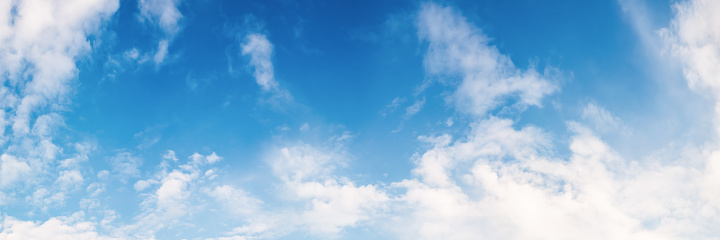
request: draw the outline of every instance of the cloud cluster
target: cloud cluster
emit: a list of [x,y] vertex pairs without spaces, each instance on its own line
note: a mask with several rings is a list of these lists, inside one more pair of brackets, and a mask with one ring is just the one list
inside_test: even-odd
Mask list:
[[0,239],[16,239],[37,240],[46,239],[69,240],[83,239],[86,240],[110,240],[117,239],[99,235],[96,231],[96,227],[95,223],[82,221],[82,211],[70,217],[62,217],[52,218],[42,223],[38,223],[30,221],[23,221],[10,217],[0,218],[0,227],[3,231],[0,232]]
[[[401,219],[394,221],[399,238],[416,239],[472,239],[479,236],[489,239],[712,239],[720,233],[713,226],[720,223],[717,186],[718,172],[718,152],[712,148],[676,153],[671,160],[650,157],[641,161],[627,159],[616,152],[589,128],[573,121],[567,122],[568,129],[575,134],[569,140],[570,157],[556,157],[551,150],[553,145],[548,134],[536,127],[528,126],[517,129],[513,121],[495,117],[476,119],[467,135],[458,136],[454,142],[449,135],[420,138],[432,146],[426,151],[416,156],[415,178],[395,183],[395,187],[408,190],[401,198],[405,207],[396,209]],[[469,80],[483,82],[483,91],[491,90],[494,83],[507,81],[502,78],[486,77],[506,74],[504,68],[488,67],[474,63],[496,64],[499,54],[494,48],[486,46],[482,36],[461,17],[451,10],[432,4],[426,4],[420,14],[420,19],[433,19],[426,24],[420,24],[420,36],[429,40],[429,59],[442,58],[468,52],[476,54],[465,57],[437,62],[426,59],[426,68],[430,74],[452,75],[467,66],[482,78]],[[602,130],[621,124],[621,120],[598,106],[589,104],[582,116]],[[472,113],[483,113],[490,109],[496,100],[518,93],[515,91],[496,91],[490,94],[468,95],[477,104],[470,104]],[[553,88],[523,83],[524,91],[536,92],[521,98],[528,104],[536,103]],[[680,4],[675,26],[686,18],[704,19],[703,16],[687,16],[687,6],[702,6],[704,10],[694,10],[703,14],[712,4],[701,1]],[[688,75],[689,81],[703,80],[710,86],[716,77],[699,66],[688,68],[702,77],[694,80]],[[456,36],[452,38],[427,38],[431,31],[449,32],[438,36]],[[456,45],[446,44],[447,39],[477,39],[473,41],[456,41]],[[442,27],[422,29],[432,23],[445,23]],[[466,85],[461,83],[456,93],[463,92]],[[712,33],[693,33],[700,36],[712,36]]]
[[[165,151],[155,171],[146,175],[139,169],[142,159],[130,152],[121,152],[110,158],[111,171],[99,171],[96,178],[80,167],[96,146],[86,142],[68,144],[75,153],[66,155],[53,142],[54,133],[63,121],[59,114],[77,71],[74,63],[93,48],[87,40],[118,7],[117,1],[52,2],[29,0],[0,2],[0,18],[10,19],[0,25],[0,61],[3,84],[0,88],[0,116],[2,144],[8,146],[0,158],[0,206],[13,196],[10,190],[20,180],[36,181],[24,201],[43,211],[63,203],[70,193],[88,182],[87,195],[79,204],[86,210],[103,212],[105,218],[88,221],[81,210],[68,217],[53,217],[43,222],[24,221],[0,214],[0,239],[113,239],[155,239],[161,232],[204,227],[198,219],[205,217],[232,219],[224,231],[213,232],[218,239],[259,239],[289,237],[296,232],[312,238],[339,238],[349,229],[365,226],[390,232],[397,239],[535,239],[718,239],[720,220],[720,152],[716,142],[679,151],[671,146],[643,159],[631,159],[614,150],[598,133],[627,130],[624,121],[595,102],[587,105],[579,117],[591,124],[565,121],[570,138],[556,143],[546,130],[488,114],[502,105],[540,106],[544,97],[560,90],[552,69],[541,74],[532,67],[520,69],[457,11],[431,2],[422,5],[417,16],[418,37],[428,45],[424,63],[427,76],[437,77],[453,91],[448,99],[458,111],[471,115],[470,125],[459,133],[417,137],[425,147],[412,157],[411,177],[393,183],[359,184],[341,173],[351,160],[346,144],[348,134],[332,137],[328,143],[310,144],[301,141],[277,143],[264,156],[272,182],[269,193],[258,195],[238,184],[216,177],[224,171],[216,165],[233,161],[212,152],[179,158],[174,150]],[[717,97],[720,56],[719,3],[703,0],[677,2],[672,26],[659,32],[682,65],[689,84],[695,88],[708,89]],[[273,46],[265,35],[254,33],[242,38],[241,54],[249,57],[257,85],[274,99],[292,100],[290,94],[276,82],[272,61]],[[119,215],[99,202],[110,175],[126,182],[132,179],[141,203],[139,213],[127,223],[115,222]],[[168,39],[179,32],[179,1],[140,0],[140,17],[159,26]],[[418,113],[426,102],[424,97],[405,109],[406,118]],[[163,62],[169,40],[163,39],[154,61]],[[35,180],[29,178],[53,165],[52,175]],[[394,112],[404,99],[396,99],[386,109]],[[567,149],[569,154],[556,154],[555,149]],[[317,128],[302,127],[305,133]]]
[[416,158],[417,167],[413,171],[417,178],[395,183],[396,187],[408,189],[402,198],[406,206],[405,215],[396,225],[400,235],[409,239],[471,239],[475,236],[484,236],[489,239],[701,239],[718,235],[717,231],[707,227],[718,223],[720,219],[717,215],[717,190],[707,184],[717,177],[716,158],[711,157],[706,170],[685,165],[682,160],[665,165],[657,161],[638,162],[623,158],[587,128],[575,122],[569,122],[567,127],[576,134],[570,138],[569,147],[572,154],[566,159],[553,157],[548,150],[549,144],[547,133],[533,127],[514,129],[512,120],[490,118],[477,123],[469,135],[452,142],[449,136],[424,139],[434,146]]
[[665,40],[673,55],[679,58],[684,67],[683,67],[686,79],[691,87],[708,87],[713,89],[713,93],[717,95],[717,91],[720,87],[720,70],[716,67],[720,62],[720,16],[716,14],[720,7],[720,2],[709,0],[692,0],[679,2],[674,5],[675,16],[669,28],[661,29],[659,32]]
[[[134,186],[135,190],[142,193],[143,199],[141,204],[142,212],[135,217],[136,221],[131,224],[117,228],[116,234],[127,237],[143,239],[153,239],[158,231],[175,228],[188,221],[188,216],[201,210],[191,205],[198,200],[198,195],[201,191],[201,184],[205,183],[211,176],[204,174],[206,168],[222,159],[215,153],[205,156],[196,152],[188,157],[185,163],[172,167],[177,161],[167,157],[167,155],[163,156],[163,161],[159,164],[159,169],[151,178],[137,181]],[[175,153],[171,149],[167,153]]]
[[[230,236],[242,239],[267,238],[277,238],[293,232],[302,232],[317,238],[338,238],[345,228],[358,226],[380,214],[390,200],[386,193],[378,186],[369,184],[359,186],[349,179],[333,174],[336,168],[344,166],[348,159],[343,146],[338,146],[338,141],[330,147],[321,147],[300,143],[271,149],[266,158],[275,175],[281,182],[280,189],[287,201],[286,206],[293,206],[288,209],[275,210],[262,207],[261,201],[247,196],[242,190],[226,186],[216,188],[212,194],[228,206],[237,206],[240,215],[245,217],[247,224],[235,228]],[[228,199],[238,199],[233,203],[227,202]]]
[[[64,143],[70,148],[63,148],[57,145],[54,138],[59,128],[64,127],[64,120],[61,114],[67,107],[77,74],[76,62],[84,59],[93,49],[92,38],[100,32],[106,22],[120,6],[118,0],[85,0],[55,1],[24,0],[20,1],[3,1],[0,5],[0,102],[0,145],[3,149],[0,158],[0,190],[6,191],[10,197],[16,193],[27,194],[26,200],[30,206],[36,205],[43,211],[49,206],[62,203],[69,191],[75,190],[84,180],[79,162],[86,160],[88,151],[93,150],[89,143]],[[33,187],[26,189],[14,187],[20,184]],[[58,161],[67,156],[71,157]]]

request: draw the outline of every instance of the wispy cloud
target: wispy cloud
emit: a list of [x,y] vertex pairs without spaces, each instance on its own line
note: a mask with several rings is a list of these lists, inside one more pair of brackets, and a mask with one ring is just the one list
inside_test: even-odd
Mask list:
[[589,103],[583,110],[582,114],[582,118],[590,122],[597,132],[601,132],[614,131],[618,131],[624,134],[629,134],[632,132],[623,122],[620,118],[614,115],[610,112],[604,108],[594,103]]
[[271,58],[273,54],[273,47],[264,34],[250,34],[245,37],[245,41],[242,45],[242,55],[250,55],[250,64],[254,69],[254,76],[258,85],[265,91],[268,92],[277,90],[278,84],[275,79],[273,65]]
[[380,111],[381,115],[384,117],[394,112],[407,100],[406,98],[396,97],[387,105]]
[[250,65],[254,70],[253,75],[257,83],[265,93],[270,94],[269,102],[278,106],[287,104],[293,102],[293,97],[288,91],[281,87],[279,85],[275,78],[274,69],[272,61],[273,51],[273,46],[264,34],[253,33],[246,36],[245,37],[241,45],[241,51],[242,55],[250,57]]
[[425,104],[425,98],[421,98],[423,99],[417,100],[412,104],[413,105],[407,107],[405,113],[404,118],[407,119],[413,116],[421,111]]
[[[417,20],[418,35],[420,39],[427,42],[428,46],[424,61],[425,70],[428,75],[439,78],[441,82],[458,86],[455,92],[448,100],[456,105],[459,110],[476,115],[482,115],[500,105],[506,100],[505,96],[517,96],[519,104],[540,106],[542,97],[557,91],[558,87],[553,75],[556,70],[548,68],[545,73],[539,73],[534,68],[524,69],[517,69],[509,57],[500,53],[496,47],[489,44],[489,38],[453,9],[432,3],[422,4]],[[460,82],[454,83],[454,78],[459,78]]]
[[[67,1],[62,4],[46,1],[5,1],[0,4],[0,15],[4,19],[0,24],[0,38],[4,40],[0,47],[0,73],[1,79],[0,91],[1,105],[3,109],[0,113],[0,142],[4,149],[0,161],[0,188],[6,189],[19,182],[33,189],[46,189],[51,182],[44,178],[36,178],[37,174],[52,172],[56,169],[58,158],[73,154],[73,142],[65,142],[59,147],[55,141],[58,129],[64,126],[64,119],[61,114],[66,111],[71,99],[69,95],[73,92],[78,70],[75,62],[85,58],[92,50],[91,36],[101,34],[100,29],[119,7],[118,0],[97,1]],[[79,179],[76,173],[77,164],[60,165],[58,169],[66,172],[57,183],[62,184]],[[40,197],[46,195],[41,191],[36,194]],[[68,146],[64,150],[61,146]]]
[[139,12],[139,19],[142,21],[147,21],[156,26],[160,29],[164,36],[158,43],[158,46],[153,57],[153,59],[156,65],[162,64],[168,53],[168,48],[170,43],[181,30],[180,21],[183,17],[183,16],[179,9],[179,5],[181,4],[181,0],[142,0],[138,1]]

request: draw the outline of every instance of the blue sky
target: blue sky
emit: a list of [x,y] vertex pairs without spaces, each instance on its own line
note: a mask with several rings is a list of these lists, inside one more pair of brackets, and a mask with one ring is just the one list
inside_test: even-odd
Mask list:
[[0,2],[0,150],[0,239],[717,239],[720,220],[720,125],[717,107],[720,85],[720,2],[705,0],[659,1],[629,0],[605,1],[369,1],[75,0],[17,0]]

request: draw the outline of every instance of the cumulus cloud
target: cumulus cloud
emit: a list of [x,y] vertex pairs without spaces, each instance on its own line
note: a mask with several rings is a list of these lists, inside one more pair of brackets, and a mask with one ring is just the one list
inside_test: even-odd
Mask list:
[[427,3],[422,5],[416,21],[419,39],[427,42],[428,46],[424,61],[425,71],[431,76],[441,77],[442,82],[453,83],[449,79],[460,78],[456,91],[448,100],[453,103],[461,111],[478,115],[482,115],[503,103],[509,98],[517,98],[517,104],[540,106],[542,97],[557,91],[557,87],[553,77],[554,70],[548,68],[545,73],[539,73],[534,68],[520,69],[515,66],[509,57],[500,53],[496,47],[489,44],[490,39],[453,9],[432,3]]
[[[496,117],[476,119],[467,135],[454,136],[448,135],[419,138],[429,146],[427,150],[415,155],[414,177],[392,185],[407,191],[399,197],[401,206],[394,207],[396,217],[388,220],[400,239],[473,239],[481,235],[486,239],[712,239],[720,233],[713,226],[720,223],[717,188],[719,151],[712,147],[678,152],[670,146],[664,152],[673,151],[672,160],[655,154],[641,161],[625,158],[597,136],[593,129],[573,121],[567,122],[568,130],[573,133],[568,142],[569,156],[557,156],[553,153],[554,145],[548,133],[534,126],[516,127],[514,121]],[[433,13],[437,15],[432,22],[445,22],[449,24],[436,31],[457,30],[449,35],[462,36],[476,36],[463,18],[453,11],[430,4],[423,7],[425,14]],[[597,105],[589,104],[581,116],[600,129],[621,124],[619,118]],[[463,66],[464,60],[440,66],[444,70]],[[503,98],[517,93],[508,90],[492,98]],[[469,47],[457,45],[449,49],[465,49]],[[429,55],[435,57],[430,43]],[[430,68],[428,74],[435,74],[436,69]],[[682,7],[705,2],[696,1]],[[685,17],[682,9],[678,16]],[[708,3],[698,5],[708,8]],[[474,45],[473,40],[464,43]]]
[[[511,120],[491,118],[479,122],[468,136],[452,141],[450,136],[423,139],[431,145],[429,150],[417,156],[414,174],[417,178],[405,180],[393,185],[408,191],[401,197],[403,206],[395,209],[402,218],[392,220],[393,226],[404,239],[472,239],[476,236],[484,236],[488,239],[676,239],[713,237],[718,232],[701,226],[712,226],[720,220],[714,213],[716,198],[703,196],[718,191],[705,186],[704,179],[717,177],[715,171],[683,165],[681,161],[668,164],[658,160],[638,162],[623,158],[589,129],[575,122],[568,122],[568,128],[576,134],[570,138],[571,156],[566,159],[554,157],[548,150],[551,145],[548,134],[534,127],[514,128]],[[708,166],[716,165],[713,157]]]
[[2,154],[0,157],[0,187],[4,187],[14,182],[19,178],[28,174],[31,172],[31,168],[27,163],[19,161],[18,159],[10,155]]
[[29,221],[24,221],[9,217],[0,218],[1,222],[0,227],[0,239],[19,239],[36,240],[47,239],[70,240],[80,239],[89,240],[107,240],[116,239],[96,233],[96,223],[82,221],[76,214],[70,217],[55,217],[41,223]]
[[[213,152],[211,155],[205,156],[195,153],[187,158],[187,162],[173,168],[165,161],[160,163],[160,168],[151,178],[137,181],[134,186],[136,191],[152,190],[147,194],[143,194],[143,200],[141,204],[142,212],[135,218],[137,222],[118,228],[121,234],[128,237],[145,239],[154,238],[156,233],[161,230],[176,227],[190,220],[183,220],[190,214],[197,212],[200,208],[192,206],[191,203],[197,200],[197,194],[199,190],[198,184],[202,177],[204,172],[202,167],[219,161],[222,157]],[[174,160],[171,158],[163,157],[167,160]],[[171,149],[167,153],[175,153]]]
[[298,199],[312,203],[310,208],[303,210],[300,214],[300,225],[309,229],[311,233],[325,236],[338,234],[345,227],[354,226],[360,222],[367,219],[389,199],[384,192],[373,185],[356,186],[353,182],[345,178],[333,176],[332,172],[336,167],[345,165],[347,158],[342,151],[334,150],[323,150],[310,145],[302,145],[293,147],[280,149],[281,154],[275,158],[270,160],[276,175],[285,181],[285,188],[295,195]]
[[[669,27],[657,31],[664,41],[667,50],[680,64],[687,82],[691,89],[704,93],[708,93],[717,106],[720,101],[720,70],[716,67],[720,62],[720,28],[718,22],[720,18],[716,13],[720,9],[720,5],[717,1],[694,0],[676,2],[673,6],[675,14]],[[714,121],[716,133],[720,133],[720,108],[716,108]]]
[[[49,208],[63,205],[71,190],[82,184],[83,178],[78,169],[79,163],[86,160],[93,146],[84,142],[63,142],[64,148],[57,145],[55,137],[59,128],[64,127],[64,117],[60,114],[67,110],[78,70],[75,62],[86,58],[95,46],[90,41],[93,35],[101,34],[102,27],[119,6],[118,0],[75,0],[59,2],[51,1],[24,0],[20,1],[3,1],[0,5],[0,58],[0,97],[0,142],[4,148],[0,157],[0,187],[6,189],[9,197],[24,194],[28,214],[33,215],[36,208],[46,212]],[[42,239],[54,233],[12,232],[7,224],[0,238],[19,239]],[[59,238],[69,238],[61,232],[56,232]],[[25,188],[14,188],[21,182]],[[66,158],[65,153],[75,153]],[[65,158],[58,162],[58,158]]]
[[[0,6],[0,39],[3,43],[0,47],[0,96],[3,101],[0,116],[0,142],[9,143],[3,152],[2,171],[7,171],[0,180],[0,185],[6,185],[21,175],[41,172],[50,166],[62,150],[53,141],[54,130],[63,124],[63,119],[59,113],[63,111],[69,102],[68,94],[72,89],[77,72],[76,61],[88,55],[92,48],[89,37],[97,33],[106,20],[117,10],[119,2],[115,0],[67,1],[61,4],[51,1],[23,0],[25,1],[4,1]],[[5,132],[8,125],[11,132]]]
[[202,165],[207,164],[213,164],[223,159],[223,157],[219,156],[214,152],[213,151],[210,155],[204,156],[196,152],[187,158],[191,160],[190,164]]
[[311,203],[311,207],[301,213],[301,221],[300,226],[308,229],[310,233],[322,236],[335,236],[341,232],[344,228],[354,227],[370,219],[382,209],[385,202],[390,201],[385,193],[376,186],[372,185],[367,185],[357,186],[353,183],[345,179],[336,180],[331,179],[323,182],[316,182],[288,183],[287,187],[293,190],[298,197],[303,200]]
[[[630,159],[614,150],[597,133],[625,126],[621,119],[598,104],[588,104],[578,117],[585,121],[566,121],[569,139],[555,142],[552,134],[538,127],[486,114],[506,103],[540,107],[543,97],[558,91],[552,74],[517,68],[508,57],[489,44],[488,38],[456,11],[428,2],[421,7],[417,20],[418,34],[428,45],[424,63],[428,76],[446,78],[443,83],[454,87],[449,99],[459,112],[474,114],[468,127],[458,133],[417,137],[424,146],[411,159],[414,165],[409,179],[387,184],[360,184],[339,173],[352,160],[345,146],[349,134],[333,137],[328,144],[284,143],[270,148],[265,158],[275,182],[270,184],[278,190],[266,200],[233,183],[212,182],[222,170],[209,167],[224,159],[214,152],[204,155],[196,152],[181,161],[171,149],[156,157],[163,158],[155,173],[133,184],[142,200],[139,212],[128,224],[111,227],[119,216],[115,211],[102,208],[98,202],[110,171],[97,172],[98,181],[87,185],[88,197],[81,200],[81,206],[103,213],[87,223],[79,213],[69,217],[54,217],[44,222],[24,221],[5,216],[0,217],[0,239],[111,239],[99,233],[96,226],[107,227],[123,238],[154,239],[157,232],[167,229],[197,227],[191,221],[208,210],[208,204],[217,204],[221,217],[233,216],[233,226],[220,239],[280,238],[296,231],[311,238],[338,238],[347,228],[369,225],[391,231],[399,239],[532,239],[712,239],[719,235],[720,212],[720,153],[715,142],[681,152],[669,147],[644,159]],[[23,77],[23,67],[0,66],[7,79],[0,92],[0,104],[12,117],[4,118],[5,111],[0,111],[0,123],[13,127],[9,140],[30,138],[28,146],[11,148],[0,156],[0,188],[6,188],[38,171],[63,153],[52,141],[55,129],[62,124],[62,117],[54,112],[26,115],[38,118],[23,123],[17,110],[28,95],[47,96],[27,89],[32,81]],[[675,55],[685,64],[686,76],[691,85],[716,91],[719,73],[698,59],[718,59],[716,26],[710,22],[718,17],[711,14],[719,5],[709,1],[678,2],[673,26],[662,31]],[[28,204],[49,207],[62,204],[71,195],[59,190],[75,188],[93,177],[77,169],[95,147],[89,143],[67,144],[78,153],[60,162],[55,179],[56,189],[38,185],[25,199]],[[249,56],[257,83],[265,93],[276,94],[283,91],[275,79],[271,60],[273,47],[264,35],[252,34],[243,39],[242,54]],[[176,9],[179,1],[143,1],[138,4],[148,7],[140,13],[146,20],[155,21],[167,35],[176,35],[181,14]],[[109,160],[114,174],[139,178],[141,159],[132,152],[120,152]],[[15,53],[0,45],[0,60],[34,67],[32,60],[8,61]],[[406,115],[416,114],[426,102],[423,98],[404,110]],[[73,59],[81,55],[69,47],[61,53]],[[17,8],[44,6],[40,2],[26,1]],[[39,102],[34,111],[46,105],[50,98],[29,98]],[[399,107],[402,99],[395,99],[388,108],[391,113]],[[84,29],[75,41],[85,44],[87,33]],[[463,128],[460,124],[448,118],[447,125]],[[73,62],[70,67],[60,64],[56,68],[76,70]],[[282,204],[283,208],[274,209],[270,202]],[[8,196],[0,191],[0,205]],[[21,154],[23,149],[34,149],[32,153]],[[6,30],[0,23],[0,38]],[[130,58],[137,58],[138,53],[129,52]],[[306,132],[316,128],[302,127]],[[14,6],[14,1],[1,6]],[[557,154],[556,149],[569,152]]]
[[163,159],[167,160],[178,161],[175,151],[171,150],[167,150],[166,154],[163,155]]
[[67,197],[65,193],[61,191],[49,190],[45,188],[40,188],[35,190],[32,195],[26,197],[26,201],[33,205],[37,208],[44,212],[48,210],[49,208],[58,206],[63,204]]
[[70,188],[80,184],[83,182],[83,177],[81,173],[77,170],[64,170],[60,172],[60,176],[57,178],[56,182],[63,188]]
[[[348,160],[342,144],[336,142],[328,147],[320,147],[302,143],[272,149],[267,155],[267,159],[276,177],[280,179],[282,183],[280,190],[290,202],[286,203],[292,208],[280,210],[263,209],[247,220],[246,224],[232,230],[233,237],[262,238],[277,238],[293,232],[303,232],[312,236],[322,238],[337,238],[344,229],[361,225],[379,214],[390,200],[386,193],[378,186],[369,184],[359,186],[347,178],[335,175],[334,170],[339,167],[344,166]],[[257,206],[260,202],[247,197],[245,193],[230,187],[221,187],[212,192],[216,197],[231,198],[241,198],[237,202],[251,202],[243,205],[251,207],[246,211],[253,211],[252,206]],[[345,141],[342,137],[332,138],[336,141]],[[246,214],[252,212],[242,212]]]
[[[118,7],[118,1],[98,1],[83,2],[77,1],[61,4],[55,4],[43,1],[10,1],[0,5],[0,9],[5,20],[1,23],[0,37],[5,43],[0,49],[1,72],[6,76],[9,87],[18,89],[22,94],[14,105],[13,130],[16,134],[24,134],[29,132],[30,115],[38,108],[55,101],[61,100],[69,90],[70,84],[77,71],[75,64],[76,59],[88,53],[91,49],[91,45],[87,40],[87,36],[94,33],[98,28]],[[22,74],[26,72],[32,74],[31,78]]]
[[660,34],[664,37],[672,53],[681,60],[684,65],[684,71],[686,79],[691,87],[711,87],[715,93],[720,86],[720,70],[716,67],[720,62],[720,56],[718,48],[720,44],[720,17],[716,13],[720,9],[720,5],[717,1],[701,0],[680,1],[674,5],[675,16],[672,21],[671,26],[660,30]]

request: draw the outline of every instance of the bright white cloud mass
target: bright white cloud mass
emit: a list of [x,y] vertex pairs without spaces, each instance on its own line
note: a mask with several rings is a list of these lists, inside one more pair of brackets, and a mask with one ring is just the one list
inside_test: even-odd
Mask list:
[[[720,239],[720,37],[720,2],[707,0],[655,1],[624,1],[600,3],[591,11],[571,2],[564,9],[525,1],[490,4],[460,1],[412,3],[301,3],[157,0],[11,0],[0,4],[0,239],[621,239]],[[682,118],[669,116],[679,112],[690,115]],[[608,24],[591,28],[600,19]],[[153,59],[154,67],[142,66]],[[673,110],[692,105],[691,110]]]

